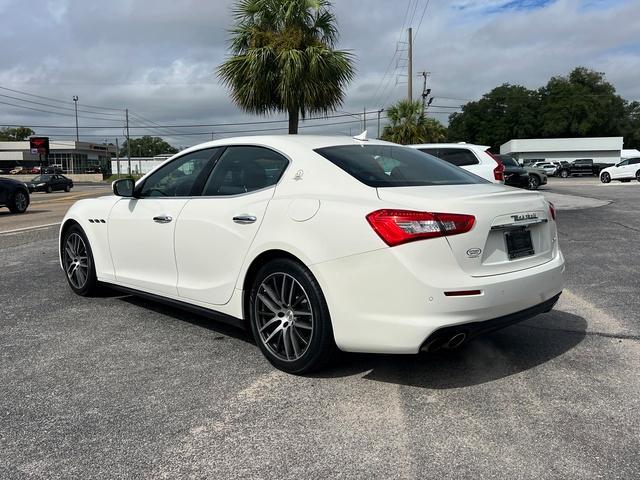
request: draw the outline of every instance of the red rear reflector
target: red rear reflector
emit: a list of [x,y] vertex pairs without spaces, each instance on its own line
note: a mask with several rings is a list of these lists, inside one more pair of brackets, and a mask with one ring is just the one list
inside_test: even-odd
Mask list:
[[464,291],[454,291],[444,292],[445,297],[446,296],[467,296],[480,295],[482,291],[478,290],[468,290]]
[[548,202],[549,204],[549,208],[550,214],[553,220],[555,221],[556,219],[556,210],[554,204],[550,202]]
[[423,212],[406,210],[383,209],[370,213],[366,218],[374,230],[388,246],[394,246],[421,239],[454,235],[468,232],[474,227],[475,217],[471,215],[444,213]]

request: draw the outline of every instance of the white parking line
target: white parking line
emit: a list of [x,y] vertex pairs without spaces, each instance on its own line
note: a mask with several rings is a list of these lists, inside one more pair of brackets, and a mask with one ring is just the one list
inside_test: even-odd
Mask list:
[[11,234],[15,234],[33,230],[43,229],[46,228],[59,225],[62,223],[60,222],[56,222],[58,223],[54,223],[34,226],[4,231],[0,231],[0,235]]

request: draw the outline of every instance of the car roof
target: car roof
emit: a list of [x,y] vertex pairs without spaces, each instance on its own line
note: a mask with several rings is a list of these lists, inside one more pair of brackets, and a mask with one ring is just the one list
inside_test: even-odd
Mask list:
[[422,144],[406,145],[412,148],[469,148],[469,149],[486,151],[486,150],[490,149],[490,146],[461,142],[459,143],[426,143]]
[[400,146],[400,145],[375,139],[369,139],[365,141],[355,139],[355,137],[334,135],[334,136],[324,135],[298,135],[265,135],[253,136],[233,137],[215,140],[193,146],[180,152],[180,154],[205,148],[210,148],[219,146],[238,145],[255,145],[270,146],[274,148],[299,147],[303,147],[314,149],[332,146],[351,145],[383,144],[388,145]]

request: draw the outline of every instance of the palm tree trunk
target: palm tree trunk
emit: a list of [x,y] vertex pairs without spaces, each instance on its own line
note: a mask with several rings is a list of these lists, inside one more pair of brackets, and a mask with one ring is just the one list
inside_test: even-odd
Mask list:
[[293,108],[289,109],[289,134],[297,134],[298,132],[299,116],[299,110],[296,108]]

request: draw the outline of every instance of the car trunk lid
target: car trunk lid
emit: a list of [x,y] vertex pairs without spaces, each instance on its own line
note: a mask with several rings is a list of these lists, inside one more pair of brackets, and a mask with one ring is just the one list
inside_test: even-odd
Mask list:
[[446,237],[454,257],[462,269],[472,276],[479,277],[508,273],[540,265],[552,259],[556,233],[550,214],[548,204],[540,193],[513,189],[491,184],[475,184],[471,185],[439,186],[399,187],[377,188],[378,197],[389,204],[389,208],[403,208],[431,212],[475,215],[476,223],[470,232]]

